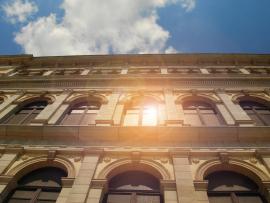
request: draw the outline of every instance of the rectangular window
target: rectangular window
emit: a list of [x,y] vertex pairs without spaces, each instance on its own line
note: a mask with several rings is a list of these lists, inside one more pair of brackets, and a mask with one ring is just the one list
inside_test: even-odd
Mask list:
[[157,124],[157,112],[156,108],[150,107],[143,110],[142,126],[143,125],[144,126],[156,126]]
[[124,120],[124,126],[138,126],[139,118],[139,110],[137,109],[130,109],[132,110],[127,110],[126,113]]

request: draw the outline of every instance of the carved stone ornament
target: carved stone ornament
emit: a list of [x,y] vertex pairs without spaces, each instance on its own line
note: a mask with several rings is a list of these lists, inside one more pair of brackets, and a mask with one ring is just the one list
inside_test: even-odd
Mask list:
[[222,153],[219,153],[219,157],[222,164],[223,163],[224,164],[229,162],[229,157],[228,153],[224,152],[220,152]]
[[111,158],[107,156],[103,158],[103,160],[106,164],[107,163],[111,161]]
[[249,160],[250,162],[254,164],[258,163],[258,161],[255,157],[251,157]]
[[197,164],[201,161],[200,160],[199,158],[193,158],[191,159],[192,163]]
[[80,156],[76,156],[75,158],[74,156],[74,161],[77,162],[81,161],[82,158]]
[[169,161],[167,157],[161,157],[160,159],[161,163],[165,164],[169,162],[167,161]]
[[28,155],[24,155],[22,156],[21,157],[22,160],[26,160],[30,157]]

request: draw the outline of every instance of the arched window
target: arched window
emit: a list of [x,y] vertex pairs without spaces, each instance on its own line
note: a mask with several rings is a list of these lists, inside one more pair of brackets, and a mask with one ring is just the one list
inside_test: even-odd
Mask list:
[[266,105],[253,101],[240,101],[239,103],[242,108],[256,124],[256,125],[261,126],[270,125],[270,107]]
[[48,102],[46,101],[37,101],[26,104],[17,111],[13,114],[8,117],[4,122],[6,124],[30,124],[35,118],[48,104]]
[[192,126],[219,126],[224,124],[224,122],[222,118],[213,107],[209,104],[203,101],[187,101],[183,103],[183,107],[185,122],[186,124],[190,124]]
[[60,192],[62,187],[61,182],[61,178],[67,176],[66,172],[60,169],[53,167],[47,167],[35,170],[24,176],[18,181],[16,187],[8,196],[5,202],[8,203],[46,203],[55,203]]
[[259,192],[258,187],[252,180],[245,176],[234,172],[226,171],[220,171],[209,174],[206,178],[208,181],[208,191],[207,189],[209,201],[211,203],[265,203],[265,201]]
[[145,100],[141,100],[139,101],[134,101],[127,105],[126,106],[124,118],[123,123],[124,126],[156,126],[158,123],[158,109],[157,104],[152,101]]
[[96,102],[84,101],[83,102],[75,103],[77,104],[73,105],[65,115],[60,123],[62,125],[95,125],[95,120],[97,115],[100,108],[100,103]]
[[104,197],[103,203],[155,203],[159,203],[163,202],[160,192],[160,184],[158,179],[151,175],[147,173],[139,171],[128,171],[115,176],[109,182],[109,189],[108,193]]

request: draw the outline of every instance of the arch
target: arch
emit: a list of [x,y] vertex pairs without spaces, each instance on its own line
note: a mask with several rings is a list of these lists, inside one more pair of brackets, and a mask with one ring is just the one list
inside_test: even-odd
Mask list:
[[158,96],[154,94],[148,93],[132,93],[134,94],[129,94],[120,98],[119,103],[124,104],[130,103],[131,101],[138,100],[142,100],[140,99],[144,98],[154,101],[158,103],[162,103],[165,101]]
[[100,102],[102,104],[106,104],[108,103],[108,99],[104,95],[98,94],[80,94],[76,95],[73,95],[66,100],[66,103],[68,103],[72,105],[73,105],[79,102],[87,100],[88,101],[93,101]]
[[176,99],[175,103],[182,103],[188,101],[196,100],[201,101],[203,101],[212,105],[213,107],[216,103],[220,103],[221,101],[221,100],[215,97],[208,94],[185,94],[181,96],[180,96]]
[[262,187],[262,182],[270,180],[270,177],[266,174],[260,169],[246,162],[236,159],[230,159],[228,163],[223,163],[218,159],[213,159],[215,160],[210,160],[203,163],[197,170],[195,174],[195,180],[202,181],[203,181],[206,176],[211,173],[218,171],[230,171],[245,175],[255,182],[257,185]]
[[53,167],[59,168],[67,172],[67,178],[75,178],[76,173],[74,165],[66,158],[61,156],[57,156],[55,159],[49,161],[47,156],[40,156],[38,157],[32,158],[21,163],[7,171],[6,175],[11,176],[16,180],[18,180],[26,174],[27,174],[37,169],[50,166]]
[[53,95],[47,94],[49,95],[26,95],[20,98],[13,103],[15,103],[19,105],[19,106],[23,106],[33,102],[44,101],[48,102],[48,104],[52,104],[56,99]]
[[250,94],[246,95],[241,93],[242,94],[237,94],[232,97],[232,101],[235,103],[239,103],[240,101],[247,100],[256,102],[264,104],[269,106],[270,98],[265,96],[266,95],[258,94]]
[[110,180],[113,177],[123,172],[132,170],[136,170],[146,172],[152,175],[161,180],[168,180],[172,179],[168,171],[159,163],[155,162],[151,160],[143,159],[137,162],[135,162],[129,159],[122,159],[113,162],[106,166],[98,175],[98,179],[106,179]]
[[[5,95],[0,95],[0,104],[4,102],[4,101],[10,97],[11,96]],[[2,101],[2,102],[1,103],[1,101]]]

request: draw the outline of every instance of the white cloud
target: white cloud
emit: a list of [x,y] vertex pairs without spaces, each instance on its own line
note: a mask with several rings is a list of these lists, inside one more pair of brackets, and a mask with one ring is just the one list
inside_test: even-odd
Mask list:
[[181,4],[181,5],[186,11],[190,11],[194,9],[196,5],[196,0],[180,0]]
[[14,24],[18,22],[22,22],[20,23],[27,21],[27,20],[30,16],[38,11],[36,4],[27,0],[14,0],[7,3],[2,6],[2,7],[8,20],[9,21]]
[[46,17],[42,17],[28,24],[22,28],[20,32],[16,34],[15,41],[23,47],[26,53],[31,53],[35,55],[59,55],[82,54],[96,54],[119,53],[158,53],[167,51],[172,52],[177,51],[172,47],[166,47],[167,40],[170,36],[169,32],[156,23],[158,19],[157,9],[173,3],[179,4],[188,11],[187,1],[179,0],[112,0],[108,1],[102,0],[64,0],[61,7],[65,12],[64,16],[61,22],[57,22],[55,14],[52,14]]

